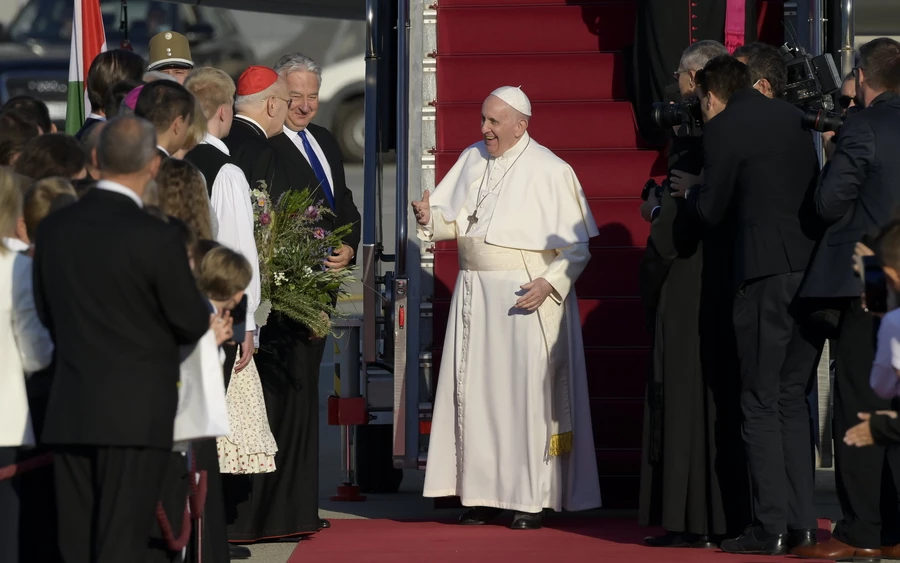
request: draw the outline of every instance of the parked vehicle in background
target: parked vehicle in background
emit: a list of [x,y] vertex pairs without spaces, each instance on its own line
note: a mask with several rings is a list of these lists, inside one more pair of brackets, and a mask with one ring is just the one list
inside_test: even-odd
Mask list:
[[[52,118],[59,126],[65,119],[73,5],[72,0],[29,0],[6,28],[0,30],[0,104],[13,96],[27,94],[45,101],[50,109]],[[238,32],[231,15],[227,10],[151,0],[129,0],[127,4],[128,38],[135,52],[147,57],[149,40],[155,34],[164,31],[176,31],[185,34],[191,43],[192,58],[197,66],[216,66],[236,77],[253,62],[253,53]],[[122,42],[121,26],[121,0],[100,0],[108,48],[117,48]]]

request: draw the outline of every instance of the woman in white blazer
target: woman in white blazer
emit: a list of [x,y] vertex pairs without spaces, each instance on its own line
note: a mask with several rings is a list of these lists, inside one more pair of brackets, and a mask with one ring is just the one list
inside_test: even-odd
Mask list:
[[32,260],[25,254],[11,250],[4,239],[15,236],[17,222],[22,212],[22,194],[10,169],[0,169],[0,233],[5,241],[0,246],[0,326],[9,327],[0,331],[0,447],[30,446],[36,444],[29,411],[25,380],[28,374],[48,367],[51,363],[54,346],[48,331],[39,320],[35,307],[32,283]]

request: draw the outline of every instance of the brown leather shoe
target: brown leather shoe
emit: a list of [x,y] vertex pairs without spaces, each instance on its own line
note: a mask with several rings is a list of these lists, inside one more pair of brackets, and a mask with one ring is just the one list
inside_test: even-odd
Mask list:
[[838,560],[842,560],[846,559],[858,562],[879,562],[882,554],[881,550],[877,549],[867,549],[857,548],[844,543],[833,537],[825,541],[812,546],[803,546],[792,549],[791,554],[804,558]]
[[896,545],[890,546],[881,546],[881,557],[888,559],[900,559],[900,544]]

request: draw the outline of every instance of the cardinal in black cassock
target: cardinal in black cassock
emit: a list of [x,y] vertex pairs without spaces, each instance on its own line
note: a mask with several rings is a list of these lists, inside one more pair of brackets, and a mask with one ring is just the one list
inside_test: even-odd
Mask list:
[[[660,215],[653,222],[641,268],[641,288],[654,345],[652,375],[648,383],[644,423],[639,517],[641,525],[660,525],[668,532],[665,536],[647,539],[648,545],[714,547],[718,537],[739,533],[749,522],[749,486],[740,429],[739,375],[731,316],[731,262],[728,250],[733,238],[727,225],[714,231],[691,220],[683,210],[683,199],[662,195]],[[670,149],[670,169],[698,175],[702,168],[702,137],[676,137]]]
[[[652,103],[678,101],[678,90],[674,86],[673,73],[677,71],[682,51],[695,42],[707,39],[726,43],[725,23],[729,0],[638,0],[633,62],[631,73],[632,97],[641,134],[646,140],[660,143],[664,141],[651,119]],[[744,21],[744,43],[756,41],[757,0],[745,0],[743,9]]]

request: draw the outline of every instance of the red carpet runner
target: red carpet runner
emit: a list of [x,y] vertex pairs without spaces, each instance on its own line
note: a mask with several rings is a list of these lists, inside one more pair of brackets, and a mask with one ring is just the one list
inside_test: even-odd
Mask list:
[[[499,563],[598,562],[603,561],[623,563],[778,563],[810,561],[792,557],[740,556],[709,550],[647,548],[640,544],[651,529],[639,527],[633,519],[566,518],[550,520],[551,527],[536,531],[513,531],[500,524],[476,527],[461,527],[450,522],[402,522],[390,520],[331,520],[332,528],[316,534],[311,540],[301,541],[287,563]],[[827,532],[820,530],[820,541],[828,536]],[[827,521],[820,521],[820,526],[826,525]]]

